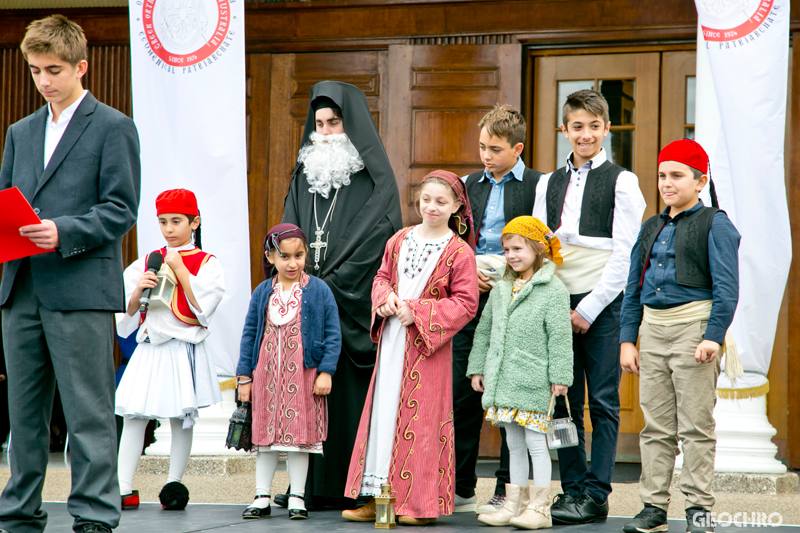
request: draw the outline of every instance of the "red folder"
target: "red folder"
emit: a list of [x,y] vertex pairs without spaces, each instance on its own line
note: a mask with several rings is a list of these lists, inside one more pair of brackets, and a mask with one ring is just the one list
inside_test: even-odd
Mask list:
[[23,226],[42,223],[41,221],[17,187],[0,191],[0,263],[30,256],[55,251],[39,248],[29,239],[20,235],[19,228]]

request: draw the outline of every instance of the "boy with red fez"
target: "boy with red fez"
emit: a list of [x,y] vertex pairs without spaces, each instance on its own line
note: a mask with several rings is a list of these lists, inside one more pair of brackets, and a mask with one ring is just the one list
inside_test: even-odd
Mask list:
[[[184,188],[162,192],[156,199],[157,217],[166,246],[138,259],[124,271],[127,312],[117,314],[117,331],[122,338],[135,334],[138,344],[117,389],[115,405],[116,414],[125,418],[119,449],[118,472],[122,509],[136,509],[139,505],[138,491],[132,489],[133,476],[142,450],[145,429],[150,419],[169,418],[172,433],[169,476],[159,496],[164,509],[183,509],[188,501],[187,489],[180,483],[191,452],[194,420],[198,417],[198,409],[221,402],[221,396],[214,365],[203,343],[210,333],[208,326],[225,292],[222,267],[216,258],[200,249],[200,217],[195,195]],[[140,314],[140,300],[144,291],[155,288],[159,279],[147,266],[151,254],[161,254],[165,266],[174,273],[175,287],[168,306],[155,300]]]
[[[684,138],[669,144],[659,155],[658,188],[666,209],[644,222],[631,254],[631,264],[622,308],[620,361],[623,371],[640,375],[640,401],[646,425],[640,434],[642,469],[639,493],[645,508],[622,529],[628,533],[668,531],[666,516],[670,500],[669,490],[679,438],[685,455],[679,488],[686,496],[687,533],[714,532],[710,511],[715,501],[711,488],[713,478],[716,436],[713,414],[721,348],[738,302],[738,248],[740,236],[725,213],[717,208],[714,188],[711,182],[712,207],[705,207],[697,195],[709,181],[707,154],[698,143]],[[734,366],[732,349],[727,354],[726,367]],[[634,345],[639,337],[640,351]]]

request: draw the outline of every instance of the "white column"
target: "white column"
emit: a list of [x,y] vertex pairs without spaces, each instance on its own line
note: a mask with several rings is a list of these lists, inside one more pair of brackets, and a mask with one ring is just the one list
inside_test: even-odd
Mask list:
[[766,395],[754,398],[736,399],[718,398],[714,413],[716,422],[717,444],[716,451],[715,472],[733,472],[782,474],[787,471],[786,466],[775,458],[778,448],[770,439],[776,434],[776,429],[772,427],[767,418],[766,409]]
[[[717,439],[715,465],[715,471],[720,472],[782,474],[787,472],[786,466],[776,458],[777,446],[770,440],[776,433],[775,428],[768,421],[766,409],[766,394],[756,397],[733,399],[718,397],[714,412]],[[737,380],[737,387],[740,391],[761,387],[769,382],[759,374],[748,374]],[[718,379],[718,389],[729,390],[733,387],[724,372]],[[683,453],[676,458],[676,468],[681,469],[683,462]]]

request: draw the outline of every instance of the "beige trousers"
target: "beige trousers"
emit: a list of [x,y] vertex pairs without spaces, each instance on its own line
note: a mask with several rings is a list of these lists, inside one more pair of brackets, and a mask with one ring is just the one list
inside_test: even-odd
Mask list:
[[716,381],[719,374],[719,356],[712,364],[695,362],[694,353],[706,330],[706,320],[691,323],[668,326],[657,326],[643,322],[640,331],[640,404],[644,414],[645,427],[640,434],[640,445],[642,469],[639,494],[642,501],[667,511],[670,501],[669,487],[672,478],[679,438],[682,444],[684,458],[679,490],[686,496],[686,507],[700,507],[710,510],[716,501],[711,488],[713,479],[716,439],[713,412],[716,400]]

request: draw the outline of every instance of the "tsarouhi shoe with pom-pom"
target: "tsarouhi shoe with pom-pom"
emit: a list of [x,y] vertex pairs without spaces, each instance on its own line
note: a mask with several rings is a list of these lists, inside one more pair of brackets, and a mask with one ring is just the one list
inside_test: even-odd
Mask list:
[[186,508],[189,500],[189,492],[186,486],[179,482],[170,482],[165,485],[159,494],[159,499],[164,510],[182,510]]

